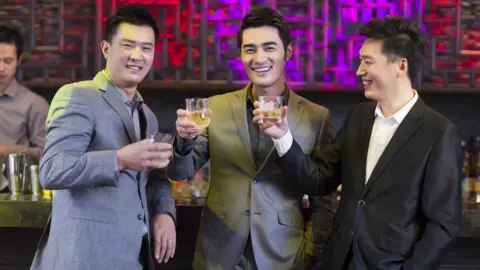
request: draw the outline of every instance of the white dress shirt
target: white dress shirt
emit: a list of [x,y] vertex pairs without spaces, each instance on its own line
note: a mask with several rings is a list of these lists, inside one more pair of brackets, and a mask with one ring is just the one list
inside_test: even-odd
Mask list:
[[367,182],[380,157],[384,151],[391,139],[395,133],[398,127],[415,104],[418,99],[418,95],[415,90],[414,97],[398,111],[393,115],[387,118],[383,114],[378,103],[375,112],[375,121],[372,130],[369,145],[367,156],[366,169],[366,176],[365,183]]
[[[385,118],[378,104],[375,110],[375,121],[373,126],[368,150],[366,166],[366,182],[367,182],[374,168],[383,152],[400,124],[415,104],[418,99],[418,95],[416,91],[414,91],[414,95],[412,99],[393,115],[387,118]],[[293,142],[293,138],[291,132],[288,130],[286,134],[279,139],[272,139],[277,152],[280,157],[284,155],[290,149]]]

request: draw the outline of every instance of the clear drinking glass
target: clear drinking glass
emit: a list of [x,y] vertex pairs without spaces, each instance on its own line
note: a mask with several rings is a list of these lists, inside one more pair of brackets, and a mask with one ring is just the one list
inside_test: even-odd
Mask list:
[[[153,133],[149,133],[148,138],[152,143],[167,143],[171,145],[172,147],[172,152],[173,150],[173,135],[172,135],[168,133],[156,132],[151,132]],[[170,155],[170,160],[172,159],[173,151],[171,157]]]
[[204,129],[210,124],[211,116],[212,113],[210,107],[210,99],[208,98],[187,98],[186,101],[186,110],[190,112],[191,114],[191,120],[195,122],[198,126]]
[[281,109],[283,105],[283,96],[259,96],[259,98],[260,110],[264,119],[273,120],[277,122],[281,121]]

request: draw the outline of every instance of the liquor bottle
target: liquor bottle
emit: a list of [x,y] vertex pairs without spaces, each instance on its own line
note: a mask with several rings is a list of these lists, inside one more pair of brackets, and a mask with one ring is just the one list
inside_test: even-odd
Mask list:
[[469,200],[470,198],[471,184],[471,177],[470,158],[470,154],[468,150],[466,141],[462,140],[461,142],[462,156],[462,196],[463,200]]
[[475,201],[476,203],[480,203],[480,136],[475,137],[475,144],[473,152],[475,156],[474,160],[473,158],[474,163],[472,163],[472,170],[474,179],[475,187],[474,192],[475,190]]

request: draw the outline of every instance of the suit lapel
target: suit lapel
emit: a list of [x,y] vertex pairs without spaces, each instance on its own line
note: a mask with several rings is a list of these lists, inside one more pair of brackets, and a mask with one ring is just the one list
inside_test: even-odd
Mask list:
[[[304,111],[304,107],[300,105],[302,105],[302,98],[291,90],[288,88],[289,94],[287,107],[288,107],[287,119],[289,126],[290,132],[295,139],[294,135],[299,125],[301,117]],[[258,170],[257,169],[257,174],[262,170],[269,161],[273,154],[276,150],[274,146],[270,149],[269,153]]]
[[95,84],[97,85],[100,90],[104,91],[103,95],[102,95],[105,100],[120,117],[121,118],[128,135],[131,142],[136,142],[136,137],[132,117],[129,113],[125,106],[124,101],[122,95],[116,87],[110,83],[107,77],[102,72],[98,72],[94,79]]
[[369,191],[372,186],[380,177],[382,173],[385,169],[392,159],[397,153],[412,136],[416,132],[423,122],[422,120],[425,109],[425,105],[421,99],[419,98],[416,103],[399,126],[396,131],[386,148],[380,157],[376,165],[373,170],[371,175],[365,187],[365,193]]
[[358,154],[359,153],[358,162],[355,163],[359,166],[355,171],[359,171],[359,177],[357,181],[355,181],[355,186],[358,192],[358,194],[362,194],[364,190],[365,186],[366,170],[366,163],[368,155],[368,151],[371,135],[372,130],[375,118],[374,112],[375,106],[373,105],[368,108],[367,112],[365,112],[365,116],[360,128],[361,129],[360,134],[358,146],[359,148]]
[[255,164],[252,149],[249,133],[249,129],[247,120],[246,116],[247,108],[246,109],[247,90],[249,89],[249,85],[242,90],[236,92],[234,98],[231,100],[232,108],[237,128],[249,159],[249,162],[253,168],[255,168]]

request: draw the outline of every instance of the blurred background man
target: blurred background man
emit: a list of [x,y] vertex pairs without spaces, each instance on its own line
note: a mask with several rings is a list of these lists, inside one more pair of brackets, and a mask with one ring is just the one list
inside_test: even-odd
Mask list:
[[[16,28],[5,25],[0,25],[0,158],[5,160],[8,154],[15,153],[19,153],[26,154],[28,161],[32,164],[38,164],[45,142],[45,124],[49,106],[44,98],[30,90],[14,77],[22,58],[23,46],[23,39],[20,32]],[[8,185],[8,181],[4,178],[4,174],[0,173],[0,192],[5,191]]]

